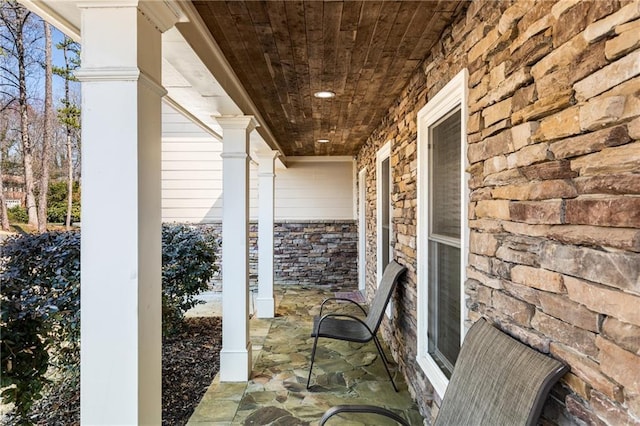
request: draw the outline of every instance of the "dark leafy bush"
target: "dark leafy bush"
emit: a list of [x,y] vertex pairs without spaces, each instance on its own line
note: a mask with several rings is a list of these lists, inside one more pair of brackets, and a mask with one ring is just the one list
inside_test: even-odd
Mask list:
[[2,261],[0,269],[2,284],[0,319],[2,330],[1,351],[2,355],[1,366],[2,377],[0,384],[4,389],[1,394],[4,401],[15,403],[17,415],[24,420],[34,400],[40,398],[45,381],[44,376],[50,364],[63,364],[69,368],[77,368],[79,357],[80,311],[79,307],[80,275],[80,235],[75,232],[49,233],[9,238],[2,248]]
[[[53,367],[63,383],[77,381],[79,368],[80,316],[80,231],[73,231],[20,236],[8,239],[1,248],[0,275],[2,286],[0,297],[0,325],[2,329],[0,344],[2,401],[15,403],[17,417],[25,423],[32,403],[41,397],[49,367]],[[181,329],[184,312],[199,303],[194,296],[207,288],[208,283],[215,271],[215,237],[183,225],[164,225],[162,231],[163,250],[162,257],[162,276],[163,294],[162,298],[163,330],[165,334],[174,333]]]
[[28,216],[26,208],[20,206],[16,206],[7,210],[8,214],[9,221],[13,223],[28,223]]
[[175,334],[180,330],[185,312],[200,302],[193,297],[207,289],[209,280],[217,270],[215,264],[215,240],[213,236],[184,225],[170,224],[172,225],[163,225],[162,238],[163,251],[162,258],[163,267],[162,271],[163,291],[162,302],[163,332],[167,335]]

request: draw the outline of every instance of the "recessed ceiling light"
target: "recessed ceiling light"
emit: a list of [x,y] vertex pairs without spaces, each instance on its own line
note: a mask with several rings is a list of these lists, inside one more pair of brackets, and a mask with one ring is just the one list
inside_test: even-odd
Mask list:
[[318,139],[317,142],[322,143],[328,143],[329,141],[329,139]]
[[320,91],[315,93],[314,92],[314,97],[319,98],[325,99],[328,98],[332,98],[336,96],[336,95],[334,92],[330,91]]

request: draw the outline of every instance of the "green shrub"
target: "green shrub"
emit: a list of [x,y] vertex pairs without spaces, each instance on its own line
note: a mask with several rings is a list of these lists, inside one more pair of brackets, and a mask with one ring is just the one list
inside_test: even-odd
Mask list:
[[[33,402],[41,397],[43,388],[47,382],[45,375],[50,366],[54,367],[63,381],[77,376],[79,364],[80,320],[80,231],[20,235],[7,240],[1,248],[0,277],[2,288],[0,296],[0,325],[2,329],[0,348],[2,355],[0,388],[4,388],[0,394],[4,402],[15,402],[17,416],[25,422]],[[206,289],[209,281],[216,270],[214,236],[183,225],[164,225],[162,229],[162,293],[163,333],[176,333],[181,327],[185,311],[199,303],[194,296]]]
[[196,229],[183,225],[170,224],[172,225],[163,225],[162,238],[163,251],[162,256],[163,267],[162,271],[163,291],[162,302],[163,332],[167,335],[175,334],[180,330],[185,312],[199,303],[194,296],[207,289],[209,280],[217,270],[215,264],[215,238],[210,234],[206,234]]
[[50,363],[63,364],[71,368],[77,368],[79,359],[80,315],[79,303],[80,279],[80,235],[75,232],[62,233],[56,232],[10,238],[2,248],[2,261],[1,268],[2,292],[0,298],[0,322],[3,330],[0,345],[2,355],[0,387],[4,388],[1,394],[3,401],[15,403],[16,412],[21,419],[25,419],[33,401],[40,398],[45,381],[44,377]]
[[[50,223],[66,223],[67,208],[67,204],[56,203],[47,207],[47,221]],[[80,222],[80,206],[74,203],[72,206],[71,222],[74,223]]]
[[28,214],[26,208],[20,206],[16,206],[7,210],[8,214],[9,221],[13,223],[28,223]]
[[[66,204],[67,200],[67,181],[58,181],[50,183],[48,190],[48,194],[47,198],[48,204],[62,203]],[[79,203],[81,198],[80,191],[80,187],[79,182],[73,182],[73,191],[72,200],[74,204]]]
[[[54,182],[49,185],[48,195],[47,220],[52,223],[66,223],[67,205],[67,182],[61,181],[59,182]],[[77,181],[73,184],[72,207],[72,212],[71,219],[72,223],[80,222],[81,218],[80,195],[80,187]]]

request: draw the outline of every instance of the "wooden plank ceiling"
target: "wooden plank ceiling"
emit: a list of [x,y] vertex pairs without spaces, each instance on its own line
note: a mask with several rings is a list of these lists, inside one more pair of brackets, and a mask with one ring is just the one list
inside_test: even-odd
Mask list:
[[[461,2],[437,0],[430,1],[197,1],[193,3],[245,88],[254,101],[287,156],[316,155],[354,155],[378,124],[451,19]],[[317,99],[312,94],[322,90],[334,91],[337,97],[330,99]],[[316,142],[326,138],[330,143]]]

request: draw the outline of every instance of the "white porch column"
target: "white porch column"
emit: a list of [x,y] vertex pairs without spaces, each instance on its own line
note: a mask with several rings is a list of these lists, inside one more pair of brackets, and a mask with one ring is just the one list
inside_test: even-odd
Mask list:
[[174,24],[176,17],[161,24],[162,17],[169,18],[163,3],[146,5],[145,15],[138,9],[138,1],[80,3],[82,22],[82,69],[76,74],[82,82],[82,178],[81,295],[81,421],[82,425],[161,424],[161,99],[165,92],[161,85],[161,31]]
[[227,382],[248,380],[251,372],[251,345],[249,337],[249,186],[249,135],[256,125],[254,118],[249,116],[215,118],[223,129],[223,211],[222,238],[223,331],[223,344],[220,356],[220,380]]
[[258,176],[259,206],[258,241],[258,296],[256,301],[257,309],[257,317],[262,318],[273,318],[275,314],[275,307],[273,286],[274,280],[274,204],[275,159],[278,155],[278,150],[263,154],[258,154],[259,164]]

